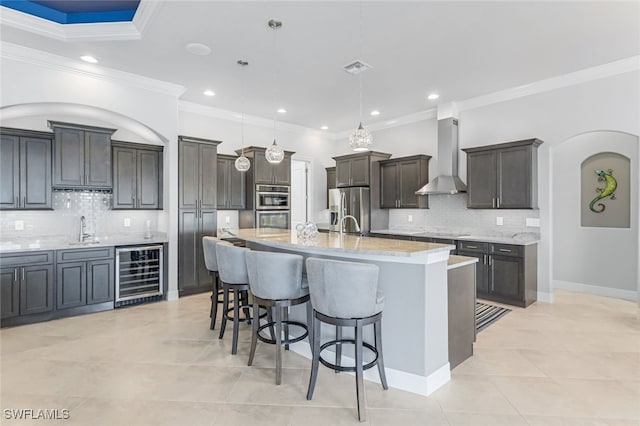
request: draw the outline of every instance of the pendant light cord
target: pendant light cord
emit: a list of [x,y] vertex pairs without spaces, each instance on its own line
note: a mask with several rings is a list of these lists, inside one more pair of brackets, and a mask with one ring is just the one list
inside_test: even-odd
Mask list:
[[[359,53],[359,60],[362,61],[363,43],[362,25],[363,19],[363,12],[362,10],[363,0],[359,4],[359,48],[360,52]],[[362,85],[363,87],[362,80],[362,71],[359,74],[359,110],[360,126],[362,123],[362,116],[363,94]]]
[[245,97],[246,89],[245,85],[246,79],[244,75],[245,74],[244,69],[248,63],[244,61],[239,61],[242,71],[241,73],[242,77],[242,84],[241,107],[241,145],[242,143],[241,152],[241,156],[244,157],[244,121]]
[[274,71],[274,75],[273,80],[274,78],[273,99],[273,108],[274,130],[274,141],[275,143],[276,135],[277,111],[277,105],[278,83],[278,74],[277,70],[278,66],[277,53],[277,37],[278,27],[273,27],[274,36],[273,39],[273,57],[275,61]]

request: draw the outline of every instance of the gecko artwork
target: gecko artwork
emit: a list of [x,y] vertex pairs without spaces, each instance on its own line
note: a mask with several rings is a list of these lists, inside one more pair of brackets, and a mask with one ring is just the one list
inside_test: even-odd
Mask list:
[[589,205],[589,208],[592,212],[599,213],[603,212],[607,207],[602,203],[598,203],[605,198],[610,197],[611,200],[615,200],[615,192],[617,188],[617,183],[616,179],[612,176],[613,172],[613,169],[609,169],[605,172],[604,170],[595,170],[595,172],[598,176],[598,182],[604,182],[605,184],[604,188],[596,188],[598,195],[593,199]]

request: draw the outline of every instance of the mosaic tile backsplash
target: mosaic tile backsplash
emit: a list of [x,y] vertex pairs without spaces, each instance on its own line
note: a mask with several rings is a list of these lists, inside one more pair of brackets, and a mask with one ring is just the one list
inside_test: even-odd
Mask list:
[[[162,211],[148,210],[111,210],[113,194],[99,191],[54,191],[52,202],[54,211],[6,211],[0,212],[0,239],[9,240],[17,238],[41,238],[63,236],[68,236],[73,239],[79,234],[80,221],[81,215],[86,217],[86,232],[93,234],[97,237],[127,233],[144,233],[146,229],[146,221],[150,220],[150,227],[152,231],[161,230],[164,220]],[[16,221],[22,221],[24,230],[16,230]],[[129,218],[130,226],[124,227],[125,218]]]

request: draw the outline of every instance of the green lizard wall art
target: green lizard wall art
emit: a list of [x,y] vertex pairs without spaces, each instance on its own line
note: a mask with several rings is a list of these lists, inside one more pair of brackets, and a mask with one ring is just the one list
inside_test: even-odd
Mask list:
[[597,203],[604,198],[609,197],[613,200],[615,199],[615,192],[617,188],[617,183],[616,179],[612,175],[613,171],[609,168],[606,172],[603,170],[595,170],[595,172],[598,176],[598,182],[604,182],[605,184],[604,188],[596,188],[596,191],[600,194],[591,201],[589,206],[590,210],[596,213],[600,213],[604,211],[606,207],[603,203]]

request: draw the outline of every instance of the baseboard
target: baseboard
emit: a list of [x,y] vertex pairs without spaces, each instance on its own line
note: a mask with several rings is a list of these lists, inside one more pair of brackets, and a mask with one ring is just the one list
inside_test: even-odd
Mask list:
[[[450,366],[448,362],[428,376],[422,376],[386,367],[385,371],[388,385],[391,387],[424,396],[428,396],[451,380]],[[302,341],[291,345],[289,349],[309,359],[313,358],[311,352],[308,342]],[[364,372],[364,378],[370,382],[380,383],[379,373],[375,367]],[[353,363],[353,359],[343,355],[343,357]],[[344,373],[348,375],[354,373]]]
[[166,300],[169,301],[177,300],[179,297],[179,291],[177,290],[171,290],[166,293]]
[[538,291],[537,294],[537,301],[548,303],[553,303],[553,293],[549,292],[544,292]]
[[554,280],[553,285],[554,289],[563,289],[580,292],[621,299],[635,302],[639,300],[637,291],[626,290],[585,284],[558,280]]

